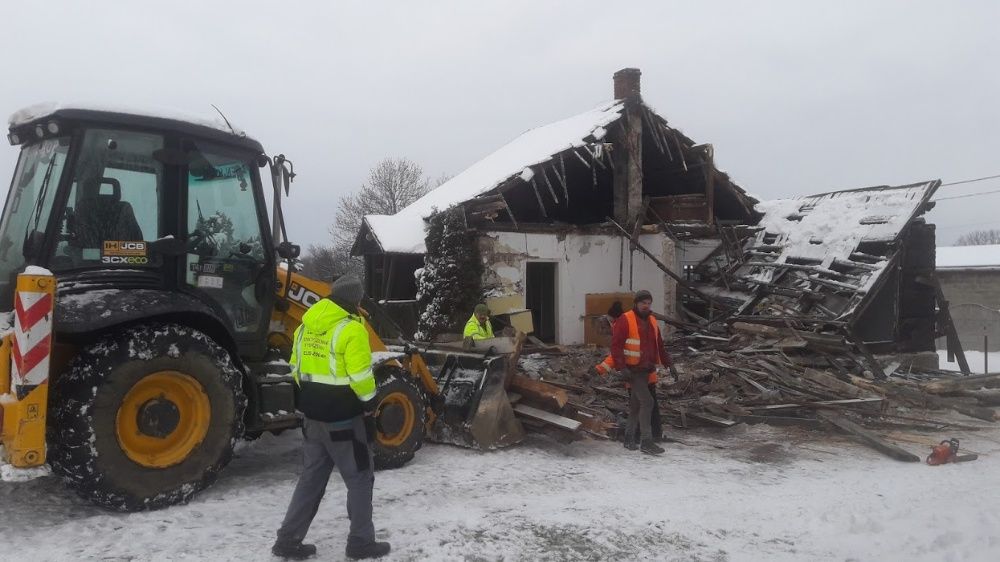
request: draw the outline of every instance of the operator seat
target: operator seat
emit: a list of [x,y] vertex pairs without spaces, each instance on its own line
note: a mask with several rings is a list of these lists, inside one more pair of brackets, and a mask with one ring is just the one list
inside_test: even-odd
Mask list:
[[[144,239],[142,231],[137,221],[131,204],[121,200],[121,185],[117,179],[104,177],[83,192],[91,194],[78,202],[75,211],[77,245],[84,248],[101,248],[104,241],[135,241]],[[111,194],[101,194],[100,190],[103,185],[111,185]]]

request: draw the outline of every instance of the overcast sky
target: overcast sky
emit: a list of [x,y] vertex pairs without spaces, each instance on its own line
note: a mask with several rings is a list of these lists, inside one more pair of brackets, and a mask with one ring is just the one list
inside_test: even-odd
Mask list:
[[[290,237],[303,245],[326,241],[339,196],[358,188],[375,162],[387,156],[405,156],[420,164],[429,177],[458,173],[525,130],[578,113],[612,97],[612,72],[627,66],[641,68],[643,99],[696,142],[714,144],[717,164],[750,192],[762,198],[778,198],[840,189],[941,178],[944,182],[1000,174],[1000,2],[843,1],[839,2],[541,2],[362,2],[68,1],[4,2],[0,9],[5,25],[0,70],[0,112],[7,114],[38,101],[77,101],[175,108],[211,117],[213,102],[273,153],[284,153],[295,162],[297,175],[288,209]],[[999,193],[940,202],[929,218],[939,225],[939,244],[948,244],[967,229],[1000,228]],[[1000,190],[999,179],[940,189],[940,197]],[[8,184],[17,157],[14,147],[0,148],[0,174]]]

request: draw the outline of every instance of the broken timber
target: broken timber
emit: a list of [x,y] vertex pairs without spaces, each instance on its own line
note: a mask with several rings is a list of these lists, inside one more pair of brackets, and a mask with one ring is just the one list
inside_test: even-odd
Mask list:
[[916,455],[911,453],[867,430],[843,416],[835,412],[819,411],[817,416],[846,432],[856,436],[870,446],[894,459],[907,462],[918,462],[922,459]]
[[513,409],[515,413],[546,424],[562,429],[574,432],[581,428],[582,422],[568,418],[543,410],[523,404],[516,404]]
[[720,303],[694,287],[680,276],[674,272],[661,261],[638,242],[637,238],[633,236],[611,217],[606,218],[623,234],[630,239],[631,244],[652,260],[655,265],[670,277],[689,293],[697,297],[705,302],[724,310],[730,308]]
[[541,381],[534,380],[525,376],[518,374],[514,374],[509,380],[509,388],[523,396],[526,399],[561,410],[569,400],[565,390]]

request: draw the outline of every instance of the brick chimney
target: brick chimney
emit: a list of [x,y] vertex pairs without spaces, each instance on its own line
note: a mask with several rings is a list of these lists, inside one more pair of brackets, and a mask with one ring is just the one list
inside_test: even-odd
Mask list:
[[640,98],[640,70],[636,68],[624,68],[614,73],[613,77],[614,85],[614,99],[636,99]]

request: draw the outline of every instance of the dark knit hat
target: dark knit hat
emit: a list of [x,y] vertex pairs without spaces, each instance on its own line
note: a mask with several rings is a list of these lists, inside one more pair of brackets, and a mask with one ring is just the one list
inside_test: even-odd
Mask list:
[[346,303],[356,305],[361,301],[364,295],[364,291],[361,282],[353,273],[339,277],[332,285],[330,296],[332,300],[340,301]]
[[652,301],[653,298],[651,294],[648,290],[640,290],[635,293],[634,302],[637,303],[643,301]]

